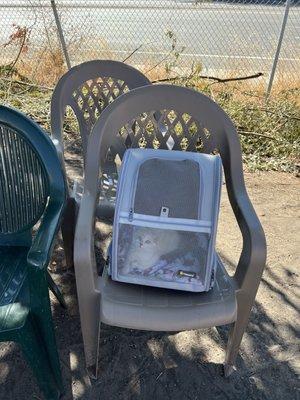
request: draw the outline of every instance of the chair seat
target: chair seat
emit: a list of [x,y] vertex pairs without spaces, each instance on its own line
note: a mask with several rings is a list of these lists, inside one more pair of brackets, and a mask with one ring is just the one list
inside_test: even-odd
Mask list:
[[227,273],[218,256],[218,263],[215,283],[213,289],[205,293],[195,293],[148,287],[112,281],[105,271],[99,282],[99,289],[101,292],[101,321],[109,325],[134,329],[160,331],[177,331],[202,328],[227,324],[234,322],[236,318],[237,308],[235,292],[233,281]]
[[[114,216],[116,195],[117,181],[117,177],[116,173],[111,176],[106,175],[103,180],[103,184],[101,188],[98,205],[97,204],[96,215],[99,219],[107,221],[108,220],[112,220]],[[83,192],[83,184],[82,180],[77,180],[79,181],[74,181],[72,192],[72,196],[75,200],[79,207]]]
[[0,332],[21,327],[24,323],[29,312],[28,303],[29,305],[29,293],[27,283],[27,254],[29,249],[27,247],[15,246],[4,246],[0,248]]

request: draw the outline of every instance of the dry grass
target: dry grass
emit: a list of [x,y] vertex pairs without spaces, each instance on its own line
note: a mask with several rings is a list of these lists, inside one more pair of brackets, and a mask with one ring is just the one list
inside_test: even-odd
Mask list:
[[50,50],[46,47],[42,49],[37,51],[36,53],[34,62],[27,62],[23,59],[18,68],[18,72],[23,76],[29,78],[29,80],[35,82],[40,85],[50,86],[54,86],[58,79],[67,71],[65,64],[62,53],[61,53],[60,49]]

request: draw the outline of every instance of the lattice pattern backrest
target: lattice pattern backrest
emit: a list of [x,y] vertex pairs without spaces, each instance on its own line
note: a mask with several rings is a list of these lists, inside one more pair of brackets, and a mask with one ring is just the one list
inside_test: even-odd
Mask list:
[[213,147],[213,132],[210,132],[208,128],[204,126],[189,113],[181,113],[174,110],[162,110],[143,113],[134,119],[121,128],[119,134],[126,148],[134,147],[149,148],[154,148],[211,153],[216,154],[219,150]]
[[102,111],[114,100],[120,95],[129,91],[129,88],[126,83],[122,80],[109,77],[98,77],[98,78],[87,81],[77,88],[72,94],[73,100],[73,107],[76,114],[80,114],[82,117],[86,127],[86,134],[90,133],[92,128],[98,119]]
[[16,233],[31,227],[39,220],[46,206],[48,195],[48,178],[37,153],[27,141],[23,137],[20,133],[5,125],[0,125],[0,233]]

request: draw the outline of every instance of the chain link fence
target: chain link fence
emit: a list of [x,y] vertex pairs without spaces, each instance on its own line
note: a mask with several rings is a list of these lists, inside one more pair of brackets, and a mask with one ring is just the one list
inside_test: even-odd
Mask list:
[[[73,65],[95,58],[106,58],[124,61],[139,68],[154,80],[174,76],[190,76],[196,73],[223,78],[263,74],[257,81],[270,89],[273,76],[276,84],[298,87],[300,63],[300,0],[283,2],[277,0],[205,1],[145,0],[97,1],[35,0],[4,2],[0,0],[0,11],[1,19],[0,32],[1,70],[15,71],[31,80],[46,84],[53,85],[66,68],[66,58]],[[63,40],[66,44],[65,52],[62,51]]]

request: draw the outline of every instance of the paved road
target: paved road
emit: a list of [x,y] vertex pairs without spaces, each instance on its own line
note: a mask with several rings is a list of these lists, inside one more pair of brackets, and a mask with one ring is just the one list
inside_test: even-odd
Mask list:
[[[210,70],[239,70],[244,68],[249,71],[269,71],[276,46],[284,10],[283,6],[216,4],[203,4],[196,7],[185,3],[164,2],[162,7],[158,8],[149,2],[130,3],[115,2],[113,7],[104,3],[101,7],[83,8],[77,0],[78,8],[67,5],[61,9],[63,25],[67,40],[71,35],[83,38],[80,50],[86,49],[88,59],[93,51],[97,56],[105,55],[102,48],[111,49],[121,60],[142,44],[135,56],[134,62],[147,62],[152,63],[168,54],[172,40],[165,35],[167,30],[174,32],[177,39],[176,47],[182,54],[181,59],[199,61]],[[300,64],[300,7],[292,7],[290,13],[283,44],[280,66],[296,74]],[[2,23],[0,29],[0,44],[3,40],[3,31],[7,33],[12,22],[22,25],[31,25],[35,20],[35,27],[32,36],[32,41],[41,39],[41,34],[33,35],[40,31],[41,17],[38,9],[3,8],[1,14]],[[45,8],[46,19],[51,16],[51,10]],[[35,13],[39,18],[34,20]]]

